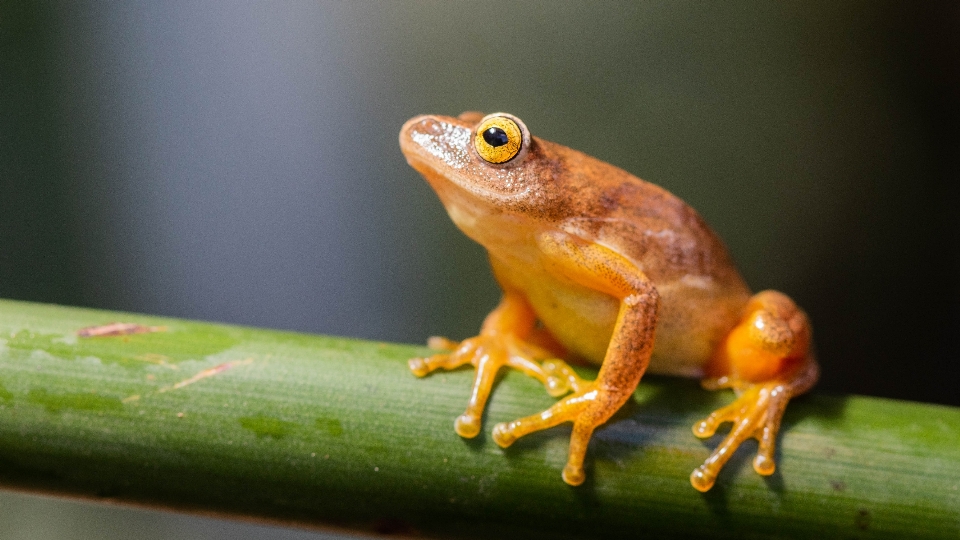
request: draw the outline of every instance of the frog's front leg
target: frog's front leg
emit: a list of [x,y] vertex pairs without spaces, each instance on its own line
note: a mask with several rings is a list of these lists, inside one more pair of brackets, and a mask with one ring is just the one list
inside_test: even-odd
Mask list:
[[414,358],[408,361],[410,370],[420,378],[439,368],[450,370],[471,363],[476,369],[475,379],[466,411],[455,420],[454,429],[461,437],[472,438],[479,433],[483,411],[500,367],[507,366],[519,370],[541,381],[551,395],[557,396],[568,392],[573,381],[553,373],[546,373],[536,360],[553,357],[552,353],[526,340],[534,331],[536,316],[526,299],[516,291],[506,290],[499,305],[486,317],[479,335],[459,343],[441,338],[431,338],[428,344],[434,348],[451,349],[450,353],[438,354],[424,358]]
[[495,426],[493,433],[494,442],[505,448],[521,436],[569,421],[574,422],[567,462],[562,474],[564,481],[571,485],[580,485],[585,479],[583,464],[588,444],[595,428],[607,421],[632,395],[649,362],[652,351],[659,304],[659,295],[649,280],[634,264],[611,249],[572,235],[558,232],[543,235],[539,240],[539,246],[553,271],[575,282],[618,299],[621,306],[597,381],[578,384],[573,393],[542,413]]
[[805,313],[787,296],[775,291],[765,291],[755,295],[746,306],[743,319],[726,337],[708,367],[709,377],[701,383],[708,389],[733,388],[739,396],[733,403],[716,411],[693,427],[694,435],[703,438],[712,436],[723,422],[733,422],[732,430],[706,461],[691,474],[691,484],[700,491],[707,491],[712,487],[719,472],[741,443],[750,438],[757,438],[759,445],[757,455],[753,462],[754,471],[762,475],[771,475],[775,469],[775,443],[783,413],[790,399],[809,390],[818,379],[819,369],[811,349],[811,329]]

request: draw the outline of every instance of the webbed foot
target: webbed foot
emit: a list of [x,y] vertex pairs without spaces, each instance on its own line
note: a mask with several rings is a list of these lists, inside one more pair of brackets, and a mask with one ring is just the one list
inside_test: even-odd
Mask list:
[[431,337],[427,345],[436,349],[449,349],[450,353],[441,353],[423,358],[413,358],[408,361],[409,368],[415,376],[422,377],[438,369],[450,370],[470,363],[477,369],[474,384],[466,411],[455,420],[454,428],[459,435],[466,438],[474,438],[480,431],[482,414],[500,368],[506,366],[519,370],[541,381],[550,395],[557,397],[571,391],[581,380],[569,366],[560,360],[548,360],[549,370],[542,367],[536,360],[551,354],[510,334],[481,335],[459,342],[439,337]]
[[716,411],[693,426],[693,434],[701,439],[713,436],[720,425],[726,422],[733,422],[733,427],[728,435],[718,446],[707,460],[691,474],[690,480],[693,487],[702,492],[709,490],[714,484],[719,472],[740,445],[749,438],[756,438],[759,444],[758,452],[753,462],[753,468],[759,474],[766,476],[773,474],[775,470],[775,444],[782,416],[790,397],[788,386],[780,382],[754,385],[745,390],[733,403]]
[[570,421],[574,423],[569,449],[568,461],[563,470],[562,477],[567,484],[574,486],[581,485],[585,481],[584,460],[588,444],[594,430],[603,423],[620,407],[630,394],[621,392],[608,392],[601,390],[595,382],[579,380],[579,388],[571,395],[563,399],[543,412],[509,422],[497,424],[493,429],[492,438],[499,446],[506,448],[522,436]]

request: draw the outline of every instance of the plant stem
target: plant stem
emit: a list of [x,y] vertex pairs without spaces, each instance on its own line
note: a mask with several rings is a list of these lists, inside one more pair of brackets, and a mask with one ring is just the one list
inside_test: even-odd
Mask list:
[[[786,411],[776,474],[765,479],[752,472],[750,443],[736,454],[711,491],[700,495],[687,479],[723,435],[701,442],[690,433],[694,422],[733,398],[731,394],[705,392],[692,380],[647,376],[631,402],[592,437],[587,483],[574,489],[561,481],[570,429],[561,427],[526,437],[503,451],[488,436],[493,424],[540,411],[554,402],[539,383],[514,371],[505,374],[495,390],[480,437],[465,441],[453,433],[453,421],[466,405],[473,370],[436,373],[420,380],[410,374],[405,360],[426,353],[425,348],[0,300],[0,482],[2,486],[315,526],[460,538],[548,538],[727,537],[960,538],[960,409],[855,396],[798,398]],[[137,323],[145,333],[79,338],[81,329],[116,322]]]

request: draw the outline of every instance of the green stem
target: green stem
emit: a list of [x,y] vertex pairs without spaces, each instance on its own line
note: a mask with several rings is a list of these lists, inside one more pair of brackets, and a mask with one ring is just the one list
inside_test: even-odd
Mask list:
[[[479,438],[465,441],[453,433],[453,420],[465,408],[472,372],[466,369],[417,379],[406,368],[406,358],[426,353],[423,348],[0,300],[0,482],[3,486],[297,523],[452,537],[615,538],[690,536],[725,537],[960,538],[960,409],[861,397],[804,396],[791,404],[785,417],[777,473],[761,479],[750,467],[752,445],[738,452],[709,493],[699,494],[688,483],[688,474],[704,460],[721,436],[701,443],[689,431],[695,421],[732,398],[728,392],[704,392],[693,380],[646,376],[632,402],[593,436],[586,485],[572,489],[560,480],[570,429],[558,428],[524,438],[501,451],[488,437],[493,424],[542,410],[553,402],[538,382],[513,371],[505,375],[496,388]],[[156,327],[153,332],[109,337],[78,337],[78,329],[123,321]]]

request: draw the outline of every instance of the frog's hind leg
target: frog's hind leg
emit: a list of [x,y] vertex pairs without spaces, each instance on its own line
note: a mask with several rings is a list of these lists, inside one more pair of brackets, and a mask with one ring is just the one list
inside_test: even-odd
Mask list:
[[783,413],[790,399],[809,390],[818,379],[819,369],[812,352],[810,325],[804,312],[787,296],[775,291],[764,291],[755,295],[746,306],[743,318],[722,343],[708,368],[708,378],[701,383],[708,389],[733,388],[739,397],[731,404],[716,411],[693,427],[694,435],[702,438],[711,437],[722,423],[733,422],[732,430],[706,461],[691,474],[691,484],[700,491],[707,491],[712,487],[719,472],[739,446],[748,438],[756,438],[760,446],[752,467],[761,475],[771,475],[775,469],[775,444]]
[[431,338],[427,344],[432,348],[447,349],[452,352],[433,355],[425,358],[412,358],[408,363],[410,369],[418,378],[438,369],[451,370],[470,363],[477,369],[466,411],[455,420],[455,430],[461,437],[474,438],[480,432],[482,415],[500,368],[505,366],[517,369],[541,381],[551,395],[557,396],[568,392],[576,381],[566,372],[559,368],[547,373],[536,360],[554,357],[552,352],[525,341],[534,330],[536,319],[532,309],[521,294],[506,291],[500,304],[486,317],[479,336],[458,343],[444,338]]

